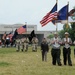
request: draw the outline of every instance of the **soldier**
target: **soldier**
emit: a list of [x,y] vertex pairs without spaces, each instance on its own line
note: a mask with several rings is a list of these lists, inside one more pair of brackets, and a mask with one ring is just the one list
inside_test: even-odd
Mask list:
[[71,56],[70,58],[71,51],[70,44],[72,44],[72,41],[70,37],[69,39],[69,33],[67,32],[65,32],[65,38],[63,40],[64,47],[63,48],[63,53],[64,65],[66,65],[67,63],[66,64],[68,58],[68,64],[70,66],[72,66]]
[[37,37],[33,37],[32,42],[32,51],[37,51],[38,40]]
[[21,38],[21,49],[23,53],[24,50],[24,38]]
[[52,48],[51,52],[52,58],[52,64],[55,65],[56,65],[56,61],[59,67],[60,66],[62,65],[60,59],[60,52],[61,54],[60,47],[61,42],[62,43],[60,38],[58,38],[58,35],[56,31],[54,34],[54,38],[52,38],[51,42]]
[[49,47],[46,39],[44,38],[41,44],[42,57],[42,61],[47,61],[47,52],[49,51]]
[[17,52],[20,51],[20,42],[21,44],[20,39],[17,38],[16,41],[16,50]]
[[29,40],[27,36],[24,40],[24,48],[27,53],[28,49]]

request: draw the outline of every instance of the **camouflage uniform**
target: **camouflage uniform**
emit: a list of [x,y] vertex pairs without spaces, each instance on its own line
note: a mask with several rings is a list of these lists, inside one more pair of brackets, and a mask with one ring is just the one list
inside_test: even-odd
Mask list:
[[21,41],[21,50],[24,51],[24,38],[22,38]]
[[38,40],[35,36],[32,40],[32,51],[37,51]]
[[28,50],[28,46],[29,40],[30,39],[26,38],[24,40],[24,48],[26,52]]
[[16,39],[16,51],[20,51],[20,39]]

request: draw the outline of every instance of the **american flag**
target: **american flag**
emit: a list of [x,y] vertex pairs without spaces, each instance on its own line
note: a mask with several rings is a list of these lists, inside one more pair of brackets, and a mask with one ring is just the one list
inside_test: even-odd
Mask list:
[[18,34],[21,34],[27,31],[26,25],[22,26],[21,27],[17,29]]
[[52,10],[48,13],[47,14],[47,15],[43,17],[43,18],[40,22],[42,26],[45,26],[47,23],[51,22],[51,21],[56,19],[57,14],[56,10],[57,12],[57,3],[56,3]]

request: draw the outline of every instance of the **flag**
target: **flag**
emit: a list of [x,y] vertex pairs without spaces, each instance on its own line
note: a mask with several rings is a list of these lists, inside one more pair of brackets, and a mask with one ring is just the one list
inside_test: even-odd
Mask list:
[[59,21],[64,24],[66,24],[66,28],[70,27],[68,25],[68,8],[69,4],[66,5],[62,8],[60,9],[58,13],[58,18],[57,16],[58,20]]
[[12,37],[12,41],[14,38],[15,40],[18,34],[17,29],[16,29],[13,36]]
[[10,41],[12,41],[13,33],[13,31],[11,32],[6,36],[9,37]]
[[40,22],[42,26],[45,26],[47,23],[52,22],[50,21],[57,19],[55,18],[57,15],[57,11],[56,13],[57,9],[57,3],[56,3],[53,8],[48,14],[47,12],[47,15],[43,17],[43,18]]
[[30,33],[29,39],[30,43],[32,39],[34,37],[36,37],[35,32],[34,30]]
[[68,13],[69,15],[68,14],[69,18],[68,16],[68,22],[71,23],[71,22],[75,22],[75,9],[73,9]]
[[21,27],[17,29],[18,34],[21,34],[27,31],[26,26],[26,25],[22,26]]
[[70,23],[75,22],[75,9],[73,9],[69,12],[68,12],[67,16],[68,14],[68,19],[66,20],[62,20],[61,23],[65,24],[66,23]]
[[58,13],[57,19],[61,21],[64,20],[68,20],[68,3],[67,5],[60,9]]
[[68,4],[66,5],[58,11],[57,20],[53,20],[52,22],[53,24],[58,23],[63,23],[61,24],[66,23],[68,23]]
[[68,16],[75,16],[75,9],[72,9],[68,14]]

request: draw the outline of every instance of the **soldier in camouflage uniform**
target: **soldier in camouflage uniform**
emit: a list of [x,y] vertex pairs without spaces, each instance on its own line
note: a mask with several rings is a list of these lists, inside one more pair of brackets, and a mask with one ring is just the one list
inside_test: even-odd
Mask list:
[[32,42],[32,51],[37,51],[38,40],[37,37],[33,37]]
[[29,39],[26,37],[24,40],[24,50],[27,51],[28,51],[28,49]]
[[23,53],[24,50],[24,38],[21,38],[21,49]]
[[16,39],[16,50],[17,52],[20,51],[20,39]]

